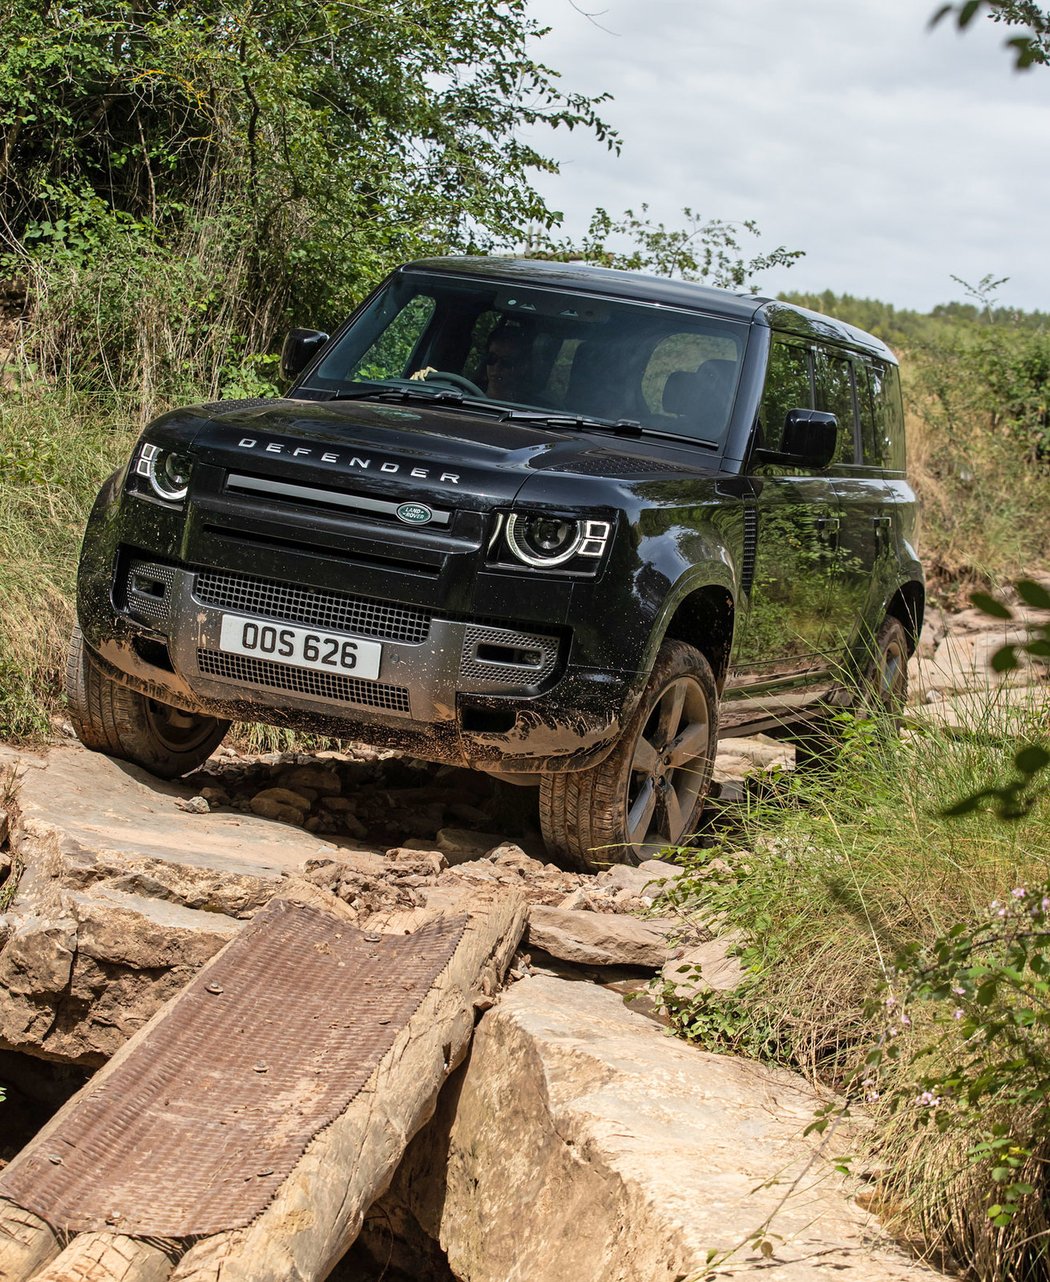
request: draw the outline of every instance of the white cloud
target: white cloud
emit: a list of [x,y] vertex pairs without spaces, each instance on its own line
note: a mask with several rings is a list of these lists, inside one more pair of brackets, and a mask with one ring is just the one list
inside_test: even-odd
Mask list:
[[623,156],[616,158],[577,131],[540,138],[542,148],[562,162],[562,173],[542,185],[552,204],[565,211],[567,231],[579,233],[595,204],[616,212],[648,202],[654,216],[673,225],[683,204],[714,217],[757,220],[769,248],[780,243],[807,251],[800,265],[764,279],[766,288],[831,289],[922,308],[961,294],[951,274],[975,281],[987,272],[1010,277],[1002,301],[1050,311],[1050,268],[1046,232],[1050,189],[1050,68],[1017,75],[1001,45],[1005,30],[984,21],[962,36],[946,25],[927,31],[934,0],[857,0],[834,5],[818,0],[610,0],[592,23],[567,0],[530,0],[530,12],[554,29],[537,50],[573,90],[615,95],[603,114],[624,136]]

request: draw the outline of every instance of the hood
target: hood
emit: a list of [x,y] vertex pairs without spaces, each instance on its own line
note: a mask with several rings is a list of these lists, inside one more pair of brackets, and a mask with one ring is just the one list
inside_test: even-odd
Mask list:
[[202,463],[257,477],[280,478],[283,482],[325,486],[400,500],[414,499],[441,508],[469,507],[479,511],[512,501],[523,485],[538,472],[570,474],[580,479],[625,479],[695,474],[699,469],[678,457],[653,457],[648,444],[601,433],[545,428],[439,408],[342,401],[267,400],[216,404],[167,415],[167,424],[185,429],[189,415],[197,418],[191,449]]

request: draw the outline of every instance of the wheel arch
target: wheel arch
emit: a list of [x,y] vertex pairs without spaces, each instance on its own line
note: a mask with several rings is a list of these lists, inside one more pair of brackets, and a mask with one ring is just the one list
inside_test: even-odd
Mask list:
[[721,692],[728,671],[735,623],[735,601],[729,589],[722,584],[710,583],[691,589],[674,604],[665,618],[665,625],[660,632],[656,645],[668,638],[679,640],[696,648],[707,658],[715,678],[717,689]]
[[910,580],[899,586],[887,604],[886,614],[898,619],[904,627],[908,640],[908,652],[912,655],[917,647],[923,624],[925,608],[925,587],[919,580]]

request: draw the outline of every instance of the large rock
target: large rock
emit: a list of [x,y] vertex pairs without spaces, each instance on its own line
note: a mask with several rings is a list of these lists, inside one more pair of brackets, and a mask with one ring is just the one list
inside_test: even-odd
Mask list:
[[[848,1282],[911,1282],[941,1276],[910,1259],[880,1235],[877,1224],[851,1199],[855,1191],[802,1132],[821,1102],[801,1078],[785,1071],[702,1052],[675,1041],[604,988],[535,976],[516,984],[481,1021],[460,1089],[443,1095],[435,1121],[414,1143],[389,1194],[374,1209],[373,1227],[386,1222],[408,1237],[414,1227],[441,1241],[454,1274],[466,1282],[675,1282],[709,1276],[709,1253],[732,1253],[719,1265],[718,1277],[751,1274],[792,1282],[814,1282],[834,1276]],[[749,1243],[756,1233],[773,1248],[768,1258]]]
[[672,951],[665,935],[670,923],[653,924],[628,915],[532,905],[530,909],[527,936],[528,944],[562,960],[585,966],[624,966],[656,969],[661,967]]

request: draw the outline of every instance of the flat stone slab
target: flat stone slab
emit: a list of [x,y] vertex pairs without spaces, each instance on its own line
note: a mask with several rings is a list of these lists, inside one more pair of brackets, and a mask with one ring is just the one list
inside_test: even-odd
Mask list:
[[115,856],[136,861],[155,861],[204,872],[277,881],[307,858],[338,847],[309,833],[251,814],[222,811],[184,816],[175,803],[190,798],[194,791],[184,784],[162,782],[131,764],[71,746],[52,749],[45,757],[34,757],[0,750],[0,767],[7,764],[21,770],[18,801],[23,824],[52,830],[71,855],[78,845],[100,857]]

